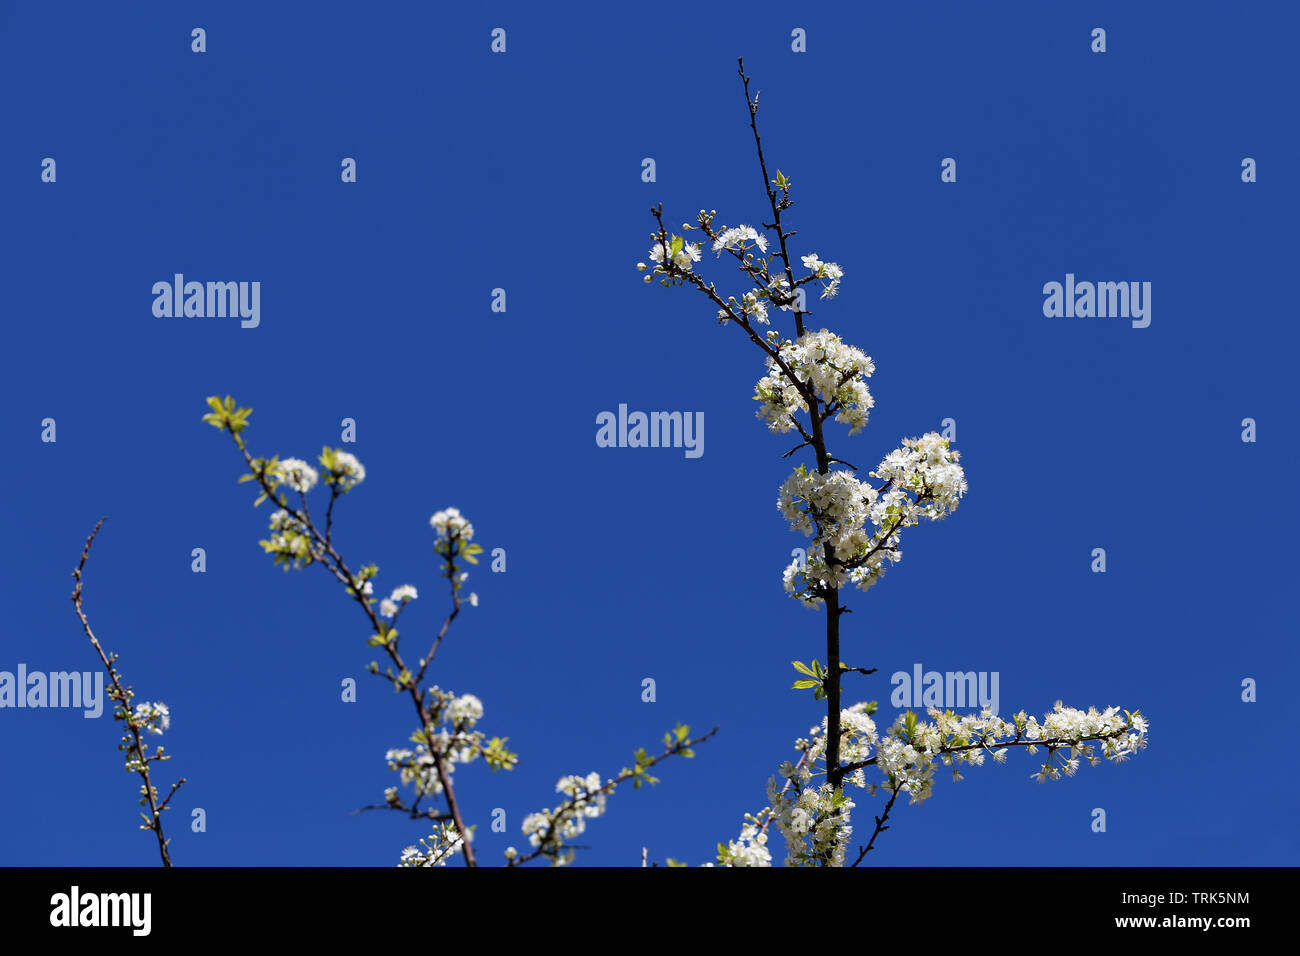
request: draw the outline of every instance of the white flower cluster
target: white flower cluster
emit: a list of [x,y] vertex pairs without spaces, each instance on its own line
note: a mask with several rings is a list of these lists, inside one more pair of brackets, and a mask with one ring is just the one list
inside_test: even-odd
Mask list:
[[876,489],[858,480],[852,472],[843,469],[822,474],[800,466],[781,486],[778,499],[778,507],[789,522],[792,530],[801,531],[815,539],[814,544],[830,544],[837,559],[844,563],[855,556],[869,539],[863,525],[872,516],[872,506],[877,497]]
[[[821,607],[826,590],[839,588],[850,582],[863,590],[870,588],[884,573],[884,560],[895,562],[902,556],[896,548],[897,538],[891,531],[886,535],[881,531],[875,506],[878,494],[875,488],[860,481],[848,470],[833,471],[824,475],[801,466],[782,484],[777,505],[794,530],[801,531],[812,538],[804,561],[795,560],[782,572],[785,591],[809,607]],[[837,563],[827,565],[824,549],[829,545]],[[871,520],[879,530],[869,535],[864,526]]]
[[306,531],[305,527],[299,519],[284,509],[278,509],[270,516],[270,528],[274,531],[288,531],[301,533]]
[[420,867],[445,866],[448,858],[458,851],[465,842],[454,825],[440,824],[439,829],[435,830],[429,838],[423,838],[419,841],[424,850],[411,846],[404,849],[399,863],[399,867]]
[[[903,510],[907,519],[902,526],[915,525],[917,514],[936,521],[955,510],[959,499],[968,490],[964,472],[959,463],[960,453],[949,448],[949,439],[932,432],[915,439],[903,439],[903,446],[889,453],[871,474],[890,483],[890,489],[881,499],[880,514],[888,514],[893,506]],[[905,502],[904,491],[918,495],[918,503]],[[916,510],[908,512],[908,506]]]
[[277,482],[287,484],[294,490],[304,493],[309,492],[317,484],[319,476],[316,470],[306,462],[300,459],[289,458],[276,462],[269,472],[270,476]]
[[[950,449],[947,439],[931,432],[918,439],[904,439],[903,447],[890,452],[871,476],[887,479],[882,491],[860,480],[851,472],[843,470],[819,474],[800,466],[781,487],[777,505],[792,527],[812,537],[805,562],[795,560],[783,570],[783,584],[788,594],[810,607],[820,607],[826,590],[837,589],[849,583],[866,591],[884,575],[886,559],[892,564],[901,559],[898,530],[918,524],[921,519],[940,520],[955,510],[968,485],[956,451]],[[828,566],[824,551],[829,545],[835,562]],[[867,521],[874,527],[871,533],[866,530]]]
[[[877,727],[863,702],[841,710],[841,735],[840,758],[844,763],[855,763],[867,760],[877,739]],[[824,739],[828,722],[823,718],[822,734]]]
[[723,249],[739,251],[747,250],[746,242],[751,242],[762,252],[766,253],[768,244],[766,236],[749,225],[741,225],[736,227],[726,228],[717,235],[712,248],[720,256]]
[[[1149,722],[1138,712],[1068,708],[1059,701],[1041,721],[1021,711],[1008,722],[991,713],[961,715],[930,708],[930,720],[921,720],[912,712],[901,715],[882,737],[868,711],[875,705],[860,703],[841,711],[841,765],[864,764],[845,776],[845,781],[874,794],[878,789],[909,794],[911,804],[922,803],[932,795],[935,769],[941,765],[953,768],[954,780],[961,780],[958,764],[983,765],[987,756],[1002,764],[1013,744],[1034,754],[1040,746],[1048,750],[1048,758],[1033,778],[1041,782],[1075,775],[1081,759],[1095,766],[1105,758],[1119,763],[1146,747]],[[825,782],[814,786],[814,777],[825,777],[827,720],[794,744],[804,755],[798,763],[782,762],[778,772],[786,782],[778,788],[776,776],[768,781],[769,806],[756,816],[747,814],[740,841],[733,841],[719,856],[720,865],[765,865],[755,847],[768,821],[775,822],[787,843],[786,865],[842,865],[851,830],[848,817],[854,803]],[[884,781],[868,784],[864,771],[874,765]]]
[[811,271],[817,278],[828,280],[830,282],[822,282],[823,290],[821,298],[825,299],[834,297],[838,291],[839,284],[843,276],[843,270],[837,263],[821,261],[815,252],[810,255],[801,257],[802,264]]
[[542,848],[554,866],[564,865],[572,861],[575,852],[563,848],[564,841],[574,839],[586,831],[586,820],[601,816],[606,811],[606,797],[614,788],[613,780],[602,785],[600,775],[595,771],[584,777],[573,775],[560,778],[555,790],[569,798],[559,807],[530,814],[523,820],[522,829],[534,848]]
[[[1101,713],[1092,707],[1087,711],[1065,707],[1058,700],[1052,713],[1040,721],[1022,711],[1009,722],[990,714],[960,716],[930,708],[931,721],[915,721],[909,729],[907,716],[900,717],[880,743],[877,764],[893,786],[910,794],[912,804],[922,802],[931,795],[936,762],[953,767],[954,780],[962,777],[955,764],[982,765],[987,754],[1004,763],[1008,749],[998,744],[1028,741],[1047,741],[1048,756],[1039,772],[1031,776],[1041,782],[1075,775],[1081,758],[1096,766],[1105,758],[1119,763],[1146,746],[1147,721],[1138,713],[1124,715],[1114,706]],[[1036,753],[1038,745],[1030,744],[1027,752]]]
[[767,791],[775,821],[787,844],[786,866],[813,865],[842,866],[853,828],[850,824],[850,811],[856,805],[841,791],[832,790],[829,784],[794,788],[790,790],[777,790],[776,778],[770,778]]
[[332,463],[330,479],[332,483],[336,483],[341,491],[349,491],[365,479],[366,471],[364,467],[353,454],[342,451],[334,451],[332,455]]
[[[456,695],[435,685],[426,691],[430,695],[431,719],[438,727],[432,735],[435,746],[443,756],[444,771],[450,776],[456,764],[469,764],[486,752],[490,761],[502,741],[485,742],[484,733],[473,729],[485,713],[481,699],[472,694]],[[443,790],[433,757],[421,736],[417,734],[416,749],[401,748],[389,749],[385,756],[389,769],[400,772],[401,784],[414,786],[417,796],[440,794]]]
[[394,589],[388,598],[384,599],[380,602],[380,613],[382,617],[392,618],[397,614],[400,608],[410,601],[418,598],[417,589],[411,585],[403,585]]
[[[729,841],[725,848],[719,845],[719,854],[718,865],[734,867],[771,867],[771,854],[767,847],[768,837],[766,829],[772,815],[771,809],[766,809],[757,815],[747,813],[738,840]],[[705,867],[713,867],[713,863],[705,863]]]
[[143,702],[135,706],[133,714],[133,722],[148,732],[159,735],[170,728],[170,713],[167,705],[161,702]]
[[781,359],[798,380],[792,382],[771,356],[767,358],[768,374],[756,383],[755,398],[762,402],[756,416],[767,421],[769,431],[783,434],[796,428],[794,414],[798,411],[808,412],[808,403],[798,384],[809,385],[819,400],[835,410],[835,420],[850,426],[849,435],[857,434],[867,423],[869,411],[875,404],[865,380],[876,371],[872,359],[859,349],[844,343],[839,336],[824,329],[806,332],[796,341],[787,340],[777,349]]
[[[682,241],[679,250],[671,256],[673,264],[683,272],[690,272],[694,263],[701,259],[702,244]],[[657,240],[649,252],[649,257],[658,267],[662,268],[665,258],[665,245]],[[670,239],[669,251],[680,237],[674,236]],[[644,269],[645,263],[639,263],[637,268]]]
[[[1006,761],[1007,748],[992,749],[1000,742],[1015,738],[1016,725],[989,713],[960,715],[932,708],[928,711],[933,721],[918,721],[914,714],[901,714],[878,744],[877,766],[890,787],[909,794],[911,804],[922,803],[931,796],[936,763],[952,767],[956,764],[982,765],[988,754],[998,763]],[[961,779],[960,772],[954,768],[954,779]]]
[[[389,770],[400,771],[400,779],[403,785],[413,785],[417,796],[435,795],[441,793],[443,788],[436,771],[435,761],[424,744],[420,742],[415,751],[404,748],[389,749],[385,756]],[[450,775],[451,769],[449,762],[445,769]]]
[[430,518],[430,523],[437,533],[439,541],[444,541],[457,536],[463,543],[472,540],[474,533],[473,525],[462,516],[458,509],[451,507],[436,513]]
[[[1120,717],[1120,710],[1112,706],[1102,713],[1091,707],[1087,712],[1063,706],[1058,700],[1053,711],[1040,722],[1022,713],[1016,716],[1017,726],[1024,726],[1024,737],[1033,740],[1057,740],[1080,741],[1099,738],[1100,757],[1092,745],[1071,746],[1060,766],[1052,766],[1051,754],[1038,774],[1032,775],[1040,782],[1072,775],[1077,771],[1080,756],[1094,766],[1104,758],[1120,763],[1147,746],[1148,721],[1138,712]],[[1037,747],[1029,747],[1032,754]],[[1118,730],[1124,733],[1114,736]]]
[[[826,782],[813,787],[814,768],[818,761],[825,761],[827,719],[823,718],[820,728],[811,728],[810,738],[797,741],[796,746],[805,753],[798,765],[784,761],[777,772],[787,782],[778,789],[775,776],[769,780],[768,793],[772,815],[787,844],[786,865],[842,865],[852,831],[849,814],[855,805],[842,791],[836,793]],[[877,728],[864,702],[840,711],[840,760],[846,764],[869,760],[877,740]],[[860,769],[847,776],[849,781],[863,787],[865,783]]]
[[460,590],[468,576],[468,571],[453,572],[453,556],[456,552],[472,563],[477,563],[474,555],[482,553],[483,549],[480,545],[470,543],[474,536],[474,527],[455,507],[436,512],[430,519],[430,524],[438,532],[433,549],[448,559],[442,566],[443,573],[452,580],[457,597],[457,604],[465,600],[472,606],[478,606],[478,597],[474,592],[464,599],[459,597]]
[[455,726],[473,727],[477,721],[483,717],[484,710],[481,700],[471,693],[455,697],[446,707],[444,712],[445,718]]

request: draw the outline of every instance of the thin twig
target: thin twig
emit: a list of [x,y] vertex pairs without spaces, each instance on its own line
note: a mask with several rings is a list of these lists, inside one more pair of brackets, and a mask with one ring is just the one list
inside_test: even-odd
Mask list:
[[900,791],[899,787],[892,790],[891,795],[881,814],[875,817],[875,828],[871,837],[866,846],[860,849],[859,856],[851,866],[856,867],[873,847],[876,839],[880,834],[889,828],[886,824],[887,820]]
[[137,772],[143,780],[143,793],[150,810],[150,817],[142,828],[151,830],[155,833],[162,862],[165,867],[173,867],[168,848],[169,841],[164,835],[161,815],[177,791],[186,781],[183,777],[172,785],[170,793],[161,803],[157,803],[157,793],[150,779],[149,763],[159,759],[157,755],[150,757],[143,742],[139,727],[133,719],[129,701],[133,695],[131,689],[123,685],[114,664],[117,657],[106,652],[95,635],[84,611],[82,594],[84,569],[94,540],[108,517],[103,517],[96,524],[87,539],[77,567],[73,574],[76,584],[71,598],[83,630],[102,661],[112,685],[108,696],[118,703],[117,717],[125,721],[132,737],[127,748],[139,765]]

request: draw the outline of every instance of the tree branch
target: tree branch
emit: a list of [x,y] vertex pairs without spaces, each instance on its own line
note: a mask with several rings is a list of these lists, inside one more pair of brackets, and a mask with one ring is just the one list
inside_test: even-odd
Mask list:
[[163,867],[173,867],[168,848],[169,841],[164,835],[161,815],[178,789],[186,782],[183,777],[173,784],[167,797],[160,804],[157,800],[157,792],[151,781],[149,763],[160,757],[150,757],[132,713],[129,702],[134,692],[128,687],[124,686],[114,664],[116,656],[106,652],[93,632],[83,606],[83,573],[92,545],[107,517],[102,517],[94,527],[87,539],[77,567],[73,574],[76,583],[71,599],[84,632],[97,652],[111,682],[109,697],[117,702],[116,717],[126,723],[130,733],[127,749],[139,765],[136,771],[143,780],[143,803],[147,803],[151,814],[142,828],[155,832]]

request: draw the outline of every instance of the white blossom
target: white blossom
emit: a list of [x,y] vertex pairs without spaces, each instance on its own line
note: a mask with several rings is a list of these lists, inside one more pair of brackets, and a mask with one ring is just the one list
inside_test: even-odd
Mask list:
[[[673,264],[684,273],[692,271],[693,263],[701,259],[702,243],[691,243],[683,241],[679,250],[672,258]],[[665,248],[663,243],[656,241],[649,253],[650,259],[662,268],[665,258]],[[669,248],[671,248],[673,241],[680,238],[675,236],[670,239]]]
[[347,491],[364,481],[366,474],[365,468],[353,454],[343,451],[336,451],[333,456],[334,464],[332,471],[333,478],[342,491]]
[[719,860],[722,865],[734,867],[770,867],[772,858],[767,846],[768,840],[766,825],[771,815],[770,811],[766,810],[759,815],[747,814],[738,840],[730,841],[724,851],[720,851]]
[[277,462],[270,473],[279,481],[288,484],[293,490],[305,493],[310,491],[318,481],[318,472],[302,459],[289,458]]
[[809,387],[822,404],[835,409],[835,420],[848,425],[851,436],[866,426],[869,410],[875,405],[865,380],[876,371],[872,359],[859,349],[845,344],[839,336],[823,329],[807,332],[796,341],[786,340],[778,350],[780,358],[795,377],[792,381],[770,355],[767,360],[768,372],[755,386],[755,397],[761,402],[756,416],[766,420],[770,431],[784,433],[795,429],[794,413],[809,411],[807,401],[800,386]]
[[767,237],[751,226],[741,225],[736,227],[728,228],[719,233],[713,244],[713,249],[719,256],[724,249],[744,250],[746,242],[751,242],[763,252],[767,251]]
[[166,704],[159,702],[143,702],[135,706],[133,714],[133,723],[150,733],[160,735],[170,728],[170,711]]
[[822,298],[831,298],[837,294],[840,281],[844,274],[842,268],[835,262],[823,262],[815,252],[813,254],[801,257],[802,264],[816,277],[820,279],[829,280],[822,283],[823,287]]
[[[812,537],[804,564],[793,562],[783,570],[783,586],[788,594],[810,607],[820,607],[825,591],[851,584],[866,591],[884,575],[886,566],[901,559],[899,530],[918,524],[921,519],[939,520],[954,511],[968,487],[957,451],[950,449],[948,440],[933,432],[916,439],[904,439],[902,447],[888,454],[872,476],[886,480],[882,491],[845,469],[822,474],[800,466],[780,488],[777,505],[793,529]],[[827,565],[826,549],[829,545],[835,564]]]
[[446,716],[453,724],[471,727],[482,717],[484,712],[482,703],[479,698],[471,694],[466,694],[455,698],[447,707]]
[[393,590],[388,598],[384,599],[380,602],[380,614],[385,617],[391,618],[396,615],[401,607],[406,603],[418,597],[417,589],[411,585],[401,585]]
[[474,532],[472,524],[462,516],[458,509],[453,507],[435,513],[430,520],[430,524],[437,532],[440,540],[456,537],[465,542],[472,540]]
[[[1003,764],[1011,744],[1022,746],[1031,753],[1038,747],[1025,745],[1032,740],[1049,749],[1048,758],[1032,777],[1040,782],[1074,776],[1084,759],[1094,765],[1107,758],[1118,763],[1147,746],[1148,719],[1111,706],[1104,711],[1069,708],[1059,703],[1041,720],[1021,712],[1008,721],[986,710],[978,715],[928,709],[929,721],[905,712],[882,736],[868,711],[875,705],[862,703],[840,710],[840,764],[862,764],[843,780],[873,796],[878,791],[907,794],[912,804],[922,803],[932,796],[935,772],[939,766],[951,768],[955,781],[962,779],[958,766],[983,765],[987,756]],[[804,756],[797,765],[785,760],[767,786],[770,805],[757,815],[747,814],[740,838],[718,854],[721,865],[764,865],[765,841],[759,838],[770,822],[783,835],[787,848],[785,865],[843,865],[852,830],[849,815],[856,804],[841,791],[832,790],[825,778],[827,720],[795,743]],[[866,771],[871,770],[875,779],[868,781]]]
[[[424,744],[420,742],[415,751],[405,748],[389,749],[385,756],[389,769],[399,772],[401,784],[413,786],[418,796],[439,795],[443,790],[434,759]],[[451,763],[444,763],[445,772],[451,774]]]
[[573,851],[564,848],[564,841],[574,839],[586,831],[586,820],[601,816],[606,810],[606,796],[614,787],[613,780],[603,785],[599,773],[593,772],[584,777],[575,775],[561,777],[556,786],[557,792],[565,795],[568,799],[558,807],[530,814],[523,820],[522,829],[533,847],[543,849],[554,865],[565,865],[573,860]]

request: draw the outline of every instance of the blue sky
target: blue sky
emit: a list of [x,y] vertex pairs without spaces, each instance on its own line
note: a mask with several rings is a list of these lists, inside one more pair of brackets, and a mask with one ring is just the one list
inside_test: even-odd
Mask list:
[[[824,658],[820,617],[782,594],[780,572],[799,543],[774,507],[792,441],[766,433],[750,399],[762,356],[696,293],[641,284],[655,202],[676,225],[706,206],[728,225],[759,220],[764,202],[735,63],[741,54],[757,88],[767,158],[794,180],[793,248],[843,265],[842,293],[810,318],[873,355],[875,408],[864,433],[833,432],[838,456],[868,469],[899,442],[953,419],[971,490],[952,519],[908,532],[902,562],[846,618],[844,658],[880,673],[849,680],[846,701],[889,698],[888,674],[912,669],[998,672],[1003,713],[1066,704],[1140,708],[1153,722],[1148,751],[1042,787],[1026,754],[938,782],[929,803],[897,810],[875,864],[1257,865],[1296,862],[1296,772],[1281,748],[1296,675],[1293,602],[1296,455],[1294,282],[1298,202],[1293,3],[1177,5],[995,3],[647,8],[318,4],[309,15],[259,4],[0,9],[0,80],[10,91],[0,175],[7,342],[0,352],[5,437],[0,670],[93,670],[98,663],[72,615],[70,574],[90,526],[110,515],[87,569],[86,610],[138,695],[172,707],[168,771],[189,778],[167,822],[178,865],[391,865],[424,828],[395,814],[348,815],[394,782],[382,756],[411,733],[410,707],[368,674],[365,620],[320,567],[284,574],[259,549],[266,528],[230,441],[201,422],[205,395],[229,393],[255,409],[247,437],[255,453],[314,458],[352,417],[368,476],[337,517],[345,557],[381,567],[377,588],[420,587],[402,629],[423,644],[444,616],[428,516],[452,504],[473,520],[481,544],[507,549],[507,573],[472,572],[481,605],[461,615],[438,658],[436,681],[485,702],[484,731],[509,738],[522,763],[508,775],[474,764],[455,775],[484,861],[498,861],[527,813],[553,804],[560,774],[616,771],[678,721],[722,731],[692,759],[664,765],[659,787],[615,794],[578,864],[630,865],[648,852],[701,864],[765,803],[764,783],[821,714],[808,693],[789,690],[792,659]],[[116,726],[67,710],[3,709],[0,863],[155,866],[156,846],[135,828],[135,779],[122,770]],[[180,272],[192,279],[261,281],[261,323],[153,316],[151,286]],[[1082,280],[1152,282],[1152,323],[1044,317],[1042,285],[1070,273]],[[619,407],[704,413],[705,451],[597,448],[595,416]],[[729,295],[748,290],[710,252],[699,269]],[[340,702],[345,677],[359,680],[359,702]],[[342,158],[357,159],[358,182],[340,182]],[[506,809],[508,833],[489,832],[492,809]],[[944,157],[957,159],[957,183],[939,182]],[[1258,161],[1258,183],[1241,182],[1242,158]],[[1107,29],[1107,52],[1090,52],[1092,28]],[[190,52],[193,27],[207,30],[207,53]],[[489,51],[492,28],[507,30],[507,52]],[[193,807],[206,810],[207,833],[189,831]],[[793,28],[807,30],[807,53],[790,51]],[[206,549],[207,573],[190,572],[194,547]],[[1244,678],[1258,681],[1258,702],[1241,702]],[[43,158],[57,160],[57,182],[41,182]],[[492,289],[506,289],[507,312],[491,312]],[[1257,420],[1258,442],[1240,440],[1245,417]],[[1096,547],[1107,552],[1106,574],[1089,571]],[[57,421],[57,442],[40,441],[44,418]],[[657,181],[641,182],[642,158],[655,159]]]

